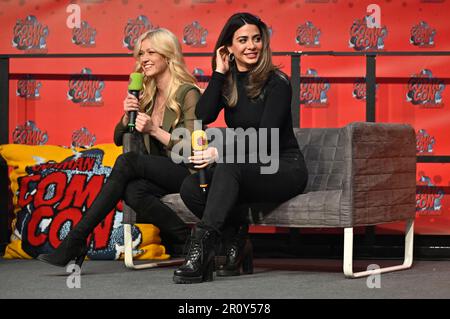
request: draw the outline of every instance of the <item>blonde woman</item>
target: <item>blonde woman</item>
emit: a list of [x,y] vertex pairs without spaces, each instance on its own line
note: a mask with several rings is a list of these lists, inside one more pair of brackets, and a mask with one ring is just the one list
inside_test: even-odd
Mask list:
[[195,107],[200,95],[195,79],[188,71],[183,58],[179,41],[173,33],[166,29],[160,28],[145,32],[137,41],[134,54],[136,61],[135,72],[142,72],[144,76],[144,86],[139,100],[131,94],[127,95],[123,102],[124,114],[115,128],[114,143],[121,146],[123,134],[127,131],[130,111],[138,111],[136,119],[136,129],[139,133],[148,154],[129,152],[118,157],[107,181],[97,197],[80,221],[69,233],[56,250],[52,253],[39,255],[36,259],[58,266],[65,266],[74,259],[80,268],[88,249],[87,238],[94,229],[116,205],[119,200],[124,199],[126,203],[137,212],[137,223],[151,223],[160,228],[162,241],[169,249],[169,253],[176,254],[175,247],[181,247],[187,239],[189,230],[171,209],[161,202],[160,198],[166,194],[179,192],[183,179],[191,174],[185,163],[175,164],[169,156],[174,144],[171,134],[175,128],[185,128],[192,132],[195,118]]

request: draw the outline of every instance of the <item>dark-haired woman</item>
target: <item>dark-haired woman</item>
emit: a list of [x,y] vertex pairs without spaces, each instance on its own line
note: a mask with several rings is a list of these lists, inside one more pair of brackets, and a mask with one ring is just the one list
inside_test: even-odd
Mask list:
[[[205,124],[213,122],[221,110],[225,109],[225,118],[228,128],[255,129],[259,133],[265,130],[267,134],[264,140],[259,140],[258,145],[266,144],[279,161],[278,170],[271,174],[262,174],[263,162],[237,162],[229,159],[219,158],[217,148],[210,147],[204,151],[195,152],[191,159],[196,168],[204,168],[213,162],[217,162],[208,170],[209,188],[206,198],[199,187],[198,173],[185,178],[180,192],[184,202],[201,220],[195,227],[190,239],[189,248],[184,264],[175,270],[173,279],[175,283],[193,283],[213,280],[215,248],[218,239],[225,234],[226,262],[217,271],[218,276],[239,275],[243,269],[244,273],[253,273],[252,248],[247,236],[248,225],[235,223],[241,219],[236,215],[238,204],[248,202],[265,202],[280,203],[302,192],[307,183],[307,172],[303,157],[293,132],[291,112],[291,87],[288,78],[273,65],[269,40],[270,36],[266,24],[257,17],[248,13],[237,13],[230,17],[223,28],[215,47],[215,53],[212,60],[213,75],[196,108],[196,117]],[[279,139],[272,141],[273,133],[278,133]],[[262,139],[264,134],[258,134],[258,139]]]

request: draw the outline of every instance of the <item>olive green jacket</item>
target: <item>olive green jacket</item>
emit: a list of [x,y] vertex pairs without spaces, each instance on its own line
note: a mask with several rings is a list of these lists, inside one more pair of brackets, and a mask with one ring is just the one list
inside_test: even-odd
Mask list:
[[[181,108],[181,113],[179,121],[175,127],[172,126],[176,118],[176,113],[168,108],[165,109],[162,126],[161,128],[172,135],[173,130],[177,128],[187,128],[191,134],[194,129],[194,121],[196,120],[195,111],[196,104],[200,96],[200,92],[198,88],[191,84],[184,84],[176,91],[176,99]],[[148,134],[144,133],[142,135],[145,146],[148,153],[153,155],[172,156],[171,151],[173,147],[177,142],[178,136],[171,136],[171,140],[167,146],[162,145],[158,140]],[[123,143],[123,135],[128,132],[128,127],[123,125],[121,118],[114,131],[114,143],[120,147]],[[193,90],[194,98],[187,99],[186,96],[188,92],[192,91]],[[162,149],[165,152],[161,152]]]

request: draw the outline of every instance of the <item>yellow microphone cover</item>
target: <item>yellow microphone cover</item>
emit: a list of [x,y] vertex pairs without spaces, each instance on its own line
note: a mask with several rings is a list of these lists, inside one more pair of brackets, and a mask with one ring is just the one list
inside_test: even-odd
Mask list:
[[207,136],[205,131],[201,130],[194,130],[191,136],[192,143],[192,147],[194,151],[201,151],[207,149],[208,145]]

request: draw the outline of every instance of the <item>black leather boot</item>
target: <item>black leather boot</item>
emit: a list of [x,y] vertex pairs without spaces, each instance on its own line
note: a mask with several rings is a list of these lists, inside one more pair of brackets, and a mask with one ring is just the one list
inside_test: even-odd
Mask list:
[[74,238],[73,234],[69,233],[54,252],[50,254],[41,254],[37,256],[38,260],[51,264],[55,266],[65,267],[70,261],[75,260],[75,263],[81,268],[82,265],[88,250],[86,239],[78,238]]
[[94,229],[107,215],[116,205],[123,191],[123,186],[119,183],[113,180],[108,180],[100,193],[92,205],[87,211],[80,221],[69,233],[54,252],[49,254],[40,254],[35,258],[39,260],[56,266],[65,267],[70,261],[75,260],[76,264],[81,267],[88,250],[86,242],[89,235]]
[[231,237],[225,238],[225,251],[226,259],[225,264],[219,266],[216,272],[217,276],[236,276],[242,274],[253,274],[253,248],[250,240],[248,237],[248,225],[239,227],[239,228]]
[[188,284],[193,283],[200,283],[206,281],[213,281],[215,254],[215,248],[218,235],[217,232],[197,226],[193,231],[190,239],[188,251],[184,263],[174,272],[173,281],[176,283]]

